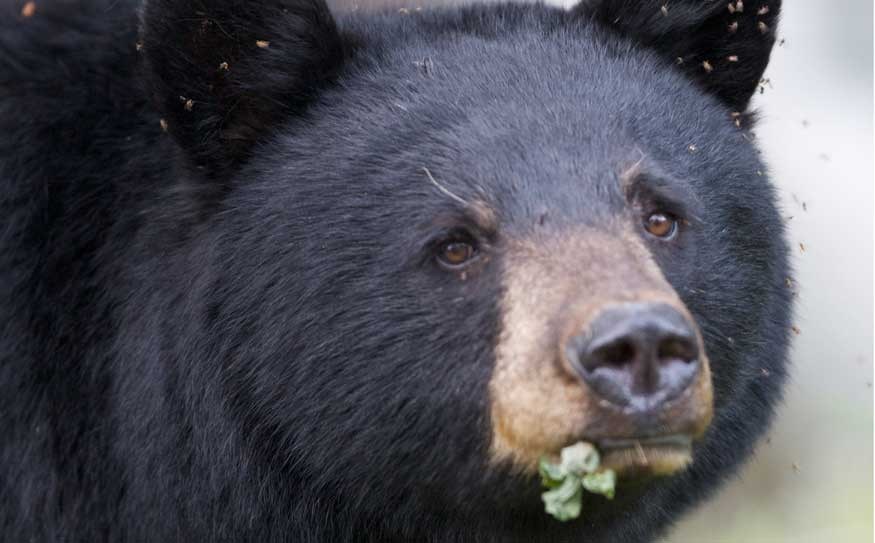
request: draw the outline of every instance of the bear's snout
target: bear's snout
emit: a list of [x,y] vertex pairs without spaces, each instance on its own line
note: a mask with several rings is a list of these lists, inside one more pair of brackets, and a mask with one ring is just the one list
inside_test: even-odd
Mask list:
[[604,452],[604,463],[623,476],[670,474],[684,468],[691,460],[693,440],[702,436],[713,416],[713,394],[709,362],[700,329],[686,305],[665,278],[646,245],[631,233],[586,229],[558,233],[516,246],[510,263],[506,268],[502,334],[496,347],[496,361],[490,385],[493,459],[507,461],[533,472],[541,455],[556,454],[561,448],[581,440],[596,443]]
[[695,326],[686,316],[669,304],[645,302],[611,305],[600,311],[586,330],[572,337],[565,345],[565,356],[569,369],[585,383],[598,396],[617,406],[641,413],[660,410],[665,404],[676,399],[692,385],[700,370],[700,347]]

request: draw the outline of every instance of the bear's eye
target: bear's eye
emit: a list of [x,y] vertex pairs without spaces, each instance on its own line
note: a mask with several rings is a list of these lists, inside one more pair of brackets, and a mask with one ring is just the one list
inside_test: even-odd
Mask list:
[[648,233],[656,237],[663,239],[672,239],[676,234],[678,227],[678,222],[676,218],[668,213],[657,212],[651,214],[645,219],[644,226]]
[[439,247],[437,255],[439,263],[450,269],[456,269],[465,265],[477,255],[477,249],[473,244],[467,241],[461,240],[452,240],[442,243]]

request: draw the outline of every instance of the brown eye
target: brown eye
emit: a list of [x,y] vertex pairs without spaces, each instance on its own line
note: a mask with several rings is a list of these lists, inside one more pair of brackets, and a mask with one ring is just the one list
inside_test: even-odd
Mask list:
[[440,248],[438,256],[439,261],[445,266],[449,268],[457,268],[462,266],[472,259],[476,254],[476,250],[472,244],[464,241],[451,241],[443,244]]
[[663,213],[653,213],[646,218],[645,223],[645,229],[653,236],[664,239],[669,239],[673,237],[677,230],[677,221],[673,216]]

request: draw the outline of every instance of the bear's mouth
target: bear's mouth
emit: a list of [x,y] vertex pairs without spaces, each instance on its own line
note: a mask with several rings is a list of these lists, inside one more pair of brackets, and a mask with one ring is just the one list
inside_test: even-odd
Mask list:
[[598,441],[597,445],[602,457],[601,467],[613,469],[622,479],[640,479],[655,476],[667,476],[682,470],[692,462],[692,451],[693,437],[685,434],[673,434],[673,435],[620,438],[607,438]]

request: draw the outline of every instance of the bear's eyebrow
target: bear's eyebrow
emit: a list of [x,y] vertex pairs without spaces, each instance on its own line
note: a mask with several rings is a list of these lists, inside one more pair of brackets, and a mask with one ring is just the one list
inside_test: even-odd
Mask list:
[[477,200],[467,201],[451,191],[437,181],[428,168],[424,167],[422,169],[430,182],[442,193],[456,202],[461,204],[464,211],[465,218],[469,219],[477,228],[486,233],[496,233],[498,226],[497,215],[494,210],[481,200]]
[[623,180],[623,189],[629,201],[647,201],[658,206],[663,210],[691,221],[701,223],[701,219],[703,207],[701,202],[688,184],[661,175],[638,171]]
[[468,203],[463,207],[450,212],[446,212],[439,214],[431,220],[431,225],[446,230],[451,230],[463,224],[470,226],[484,235],[490,237],[496,234],[499,226],[496,212],[482,200],[475,200]]
[[496,212],[484,202],[481,200],[475,200],[468,204],[465,209],[466,213],[471,219],[483,232],[494,233],[498,230],[498,218]]

